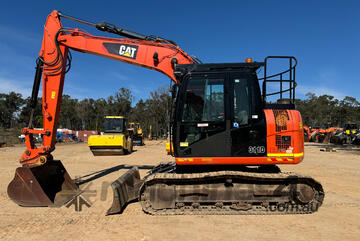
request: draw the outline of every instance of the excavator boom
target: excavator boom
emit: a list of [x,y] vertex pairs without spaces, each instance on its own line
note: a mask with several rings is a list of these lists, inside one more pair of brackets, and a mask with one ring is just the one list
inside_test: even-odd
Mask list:
[[[24,128],[23,131],[26,136],[26,140],[27,150],[21,158],[21,165],[32,166],[42,165],[45,160],[39,161],[40,156],[46,157],[54,150],[55,139],[60,107],[65,74],[67,70],[66,66],[71,64],[68,56],[69,48],[77,51],[96,55],[147,68],[158,71],[166,75],[176,83],[178,82],[174,75],[174,66],[177,64],[190,64],[195,62],[192,58],[177,46],[168,41],[163,39],[143,40],[147,38],[121,39],[94,36],[84,31],[77,29],[63,28],[60,18],[66,16],[55,10],[48,17],[44,29],[44,35],[42,45],[39,55],[37,68],[42,70],[43,88],[43,102],[44,126],[43,130],[36,130],[29,128]],[[43,134],[45,139],[41,148],[36,148],[32,140],[31,135],[36,133]],[[33,95],[37,95],[41,74],[36,72],[34,88]],[[126,36],[130,36],[128,30]],[[96,25],[99,29],[101,24]],[[38,98],[33,96],[32,99]]]
[[[59,206],[69,200],[79,191],[60,161],[53,160],[51,153],[55,148],[56,136],[65,74],[71,66],[71,60],[68,49],[100,56],[158,71],[166,75],[176,83],[178,83],[174,75],[174,68],[177,63],[188,64],[196,62],[172,41],[157,37],[142,35],[104,22],[95,24],[64,15],[55,10],[47,17],[45,26],[41,49],[38,57],[31,101],[31,108],[35,109],[40,83],[42,77],[43,88],[42,109],[44,118],[43,119],[43,130],[32,129],[32,121],[33,111],[31,112],[29,126],[21,130],[25,135],[26,150],[20,160],[21,167],[16,170],[14,180],[8,185],[8,194],[11,199],[22,206]],[[64,28],[61,22],[61,17],[81,22],[95,27],[99,30],[116,34],[127,38],[120,39],[94,36],[84,31],[77,29]],[[43,134],[43,143],[41,147],[35,145],[33,134]],[[48,180],[56,180],[51,182]]]

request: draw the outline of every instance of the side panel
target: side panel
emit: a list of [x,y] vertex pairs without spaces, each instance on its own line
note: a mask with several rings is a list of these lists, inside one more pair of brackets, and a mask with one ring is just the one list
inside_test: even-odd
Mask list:
[[301,114],[295,110],[273,110],[267,109],[264,110],[267,126],[267,156],[263,157],[202,157],[180,158],[176,158],[176,163],[179,165],[207,165],[211,164],[216,165],[221,165],[225,164],[234,165],[257,165],[280,164],[296,164],[302,161],[304,156],[304,138]]
[[264,112],[266,117],[267,125],[267,153],[268,157],[274,158],[281,157],[288,157],[292,158],[297,157],[302,161],[304,154],[304,136],[302,120],[300,113],[296,110],[275,110],[265,109]]

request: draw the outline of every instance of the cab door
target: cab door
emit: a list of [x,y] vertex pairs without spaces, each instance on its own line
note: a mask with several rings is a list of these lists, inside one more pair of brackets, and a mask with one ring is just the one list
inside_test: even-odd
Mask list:
[[227,118],[229,115],[226,110],[225,106],[228,106],[227,92],[228,88],[226,78],[226,74],[220,73],[193,73],[185,77],[177,98],[177,105],[176,120],[174,132],[175,155],[179,157],[217,157],[230,155],[230,137],[227,131]]
[[264,116],[262,110],[262,104],[259,85],[255,72],[251,71],[245,71],[243,72],[230,73],[229,78],[229,84],[230,88],[229,93],[230,100],[231,124],[230,130],[231,136],[231,156],[236,157],[266,156],[266,130]]

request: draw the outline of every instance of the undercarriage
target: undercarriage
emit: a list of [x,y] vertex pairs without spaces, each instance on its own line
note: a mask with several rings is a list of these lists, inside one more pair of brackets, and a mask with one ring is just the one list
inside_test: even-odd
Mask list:
[[140,201],[144,212],[154,215],[206,215],[217,214],[226,215],[257,214],[261,215],[278,214],[306,214],[316,212],[323,202],[324,192],[321,184],[310,177],[303,176],[293,173],[284,173],[274,166],[254,168],[242,167],[227,168],[218,166],[204,169],[195,173],[188,173],[188,167],[184,169],[172,163],[158,165],[146,176],[141,181],[138,169],[135,166],[112,184],[114,192],[114,205],[109,209],[108,214],[113,214],[122,212],[128,203],[136,200]]

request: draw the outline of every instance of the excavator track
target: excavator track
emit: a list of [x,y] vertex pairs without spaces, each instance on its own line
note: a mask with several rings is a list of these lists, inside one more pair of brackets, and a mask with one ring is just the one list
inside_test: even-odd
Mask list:
[[220,171],[193,173],[179,173],[163,164],[158,171],[154,171],[144,178],[144,181],[139,191],[139,198],[144,212],[154,215],[248,215],[295,214],[308,214],[317,211],[324,199],[324,192],[321,184],[310,177],[303,176],[292,173],[261,173],[241,171]]

